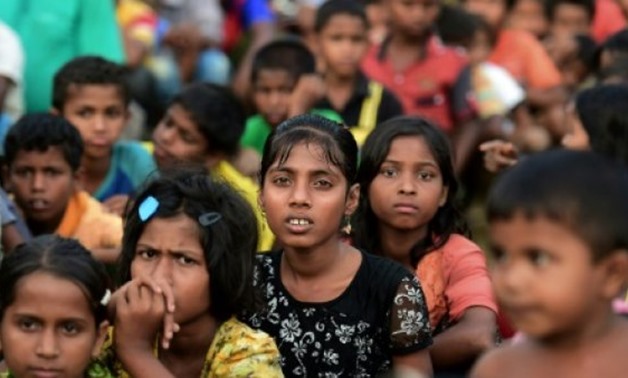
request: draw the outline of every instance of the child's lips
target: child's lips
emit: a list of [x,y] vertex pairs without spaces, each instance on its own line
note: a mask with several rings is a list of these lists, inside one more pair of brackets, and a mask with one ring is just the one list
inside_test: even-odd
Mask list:
[[31,209],[35,211],[43,211],[47,210],[49,206],[49,202],[45,200],[41,199],[34,199],[36,200],[31,200],[27,203]]

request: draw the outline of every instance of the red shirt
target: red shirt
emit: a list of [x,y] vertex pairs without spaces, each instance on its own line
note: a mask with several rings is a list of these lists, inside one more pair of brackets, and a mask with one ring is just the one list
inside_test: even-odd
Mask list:
[[362,63],[362,69],[370,78],[383,84],[397,96],[401,101],[406,114],[422,116],[436,122],[444,131],[450,131],[453,126],[450,92],[467,60],[463,54],[454,49],[444,46],[438,37],[434,36],[428,40],[425,50],[425,56],[401,72],[396,72],[386,57],[388,39],[380,45],[372,46]]
[[592,34],[597,43],[602,43],[610,36],[626,27],[626,20],[622,12],[621,7],[612,0],[596,0],[595,5],[595,13],[592,28]]

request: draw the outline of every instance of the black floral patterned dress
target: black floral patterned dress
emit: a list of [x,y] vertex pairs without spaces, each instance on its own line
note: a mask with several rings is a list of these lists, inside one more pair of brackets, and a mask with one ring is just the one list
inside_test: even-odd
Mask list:
[[304,303],[293,298],[284,287],[279,274],[282,251],[259,255],[255,281],[257,287],[262,291],[266,305],[266,309],[245,319],[251,326],[261,329],[274,337],[281,353],[281,364],[285,376],[320,377],[366,377],[375,376],[391,370],[393,356],[408,354],[425,348],[432,344],[427,308],[421,288],[413,274],[395,262],[362,252],[362,262],[353,280],[344,292],[337,299],[324,303]]

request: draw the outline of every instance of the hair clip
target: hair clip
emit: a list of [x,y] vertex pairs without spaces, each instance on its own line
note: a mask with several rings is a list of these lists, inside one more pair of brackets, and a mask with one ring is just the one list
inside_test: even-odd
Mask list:
[[144,222],[154,215],[157,210],[159,206],[159,202],[156,198],[152,196],[148,196],[143,200],[138,209],[139,218]]
[[201,225],[205,227],[208,227],[219,221],[222,217],[220,213],[216,212],[208,212],[203,214],[198,217],[198,220]]
[[107,289],[100,302],[101,305],[106,306],[107,306],[111,298],[111,291],[108,289]]

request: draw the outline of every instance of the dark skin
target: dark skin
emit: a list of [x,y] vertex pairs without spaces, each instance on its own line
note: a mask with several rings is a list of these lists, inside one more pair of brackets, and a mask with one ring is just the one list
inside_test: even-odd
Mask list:
[[12,251],[15,247],[23,243],[24,240],[14,224],[8,224],[2,227],[2,248],[5,253]]
[[[468,364],[475,360],[481,354],[495,345],[494,338],[496,330],[496,314],[491,310],[484,307],[469,307],[456,324],[433,338],[433,344],[430,350],[430,356],[435,370],[445,369]],[[380,228],[381,249],[383,254],[397,261],[407,267],[411,272],[415,273],[415,268],[411,263],[408,251],[420,240],[426,236],[418,231],[401,231],[388,228]]]
[[232,88],[235,94],[242,99],[247,100],[251,87],[251,75],[253,59],[257,51],[264,45],[272,40],[275,34],[275,25],[272,23],[268,23],[257,23],[252,26],[250,33],[252,40],[236,72],[232,82]]

